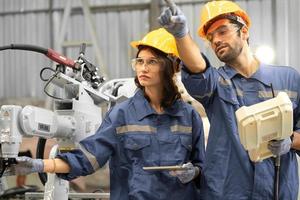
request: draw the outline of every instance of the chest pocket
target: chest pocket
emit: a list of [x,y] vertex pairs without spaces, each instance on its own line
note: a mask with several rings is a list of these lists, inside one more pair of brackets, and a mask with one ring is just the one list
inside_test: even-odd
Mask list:
[[146,160],[150,159],[151,153],[151,147],[150,149],[151,143],[151,139],[149,134],[127,134],[123,136],[121,140],[123,143],[125,153],[130,160]]
[[[160,137],[159,142],[160,142],[161,156],[161,161],[162,165],[172,165],[181,164],[189,160],[191,154],[192,148],[192,136],[191,127],[178,126],[174,126],[172,127],[171,128],[171,133],[169,133],[168,137]],[[186,129],[184,130],[178,130],[178,128],[181,129]]]
[[127,135],[125,136],[124,137],[124,146],[125,148],[130,150],[137,151],[142,149],[148,146],[150,146],[150,137],[147,135]]
[[227,103],[234,105],[239,105],[239,103],[237,99],[236,91],[234,89],[231,85],[219,85],[218,88],[218,92],[219,98]]
[[181,145],[185,148],[187,149],[185,150],[192,151],[192,135],[190,134],[188,135],[180,135],[180,139]]

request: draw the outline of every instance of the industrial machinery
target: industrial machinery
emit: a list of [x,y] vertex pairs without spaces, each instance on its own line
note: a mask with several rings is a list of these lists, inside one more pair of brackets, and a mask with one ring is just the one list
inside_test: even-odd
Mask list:
[[[128,97],[133,96],[135,89],[133,78],[125,79],[118,79],[105,82],[104,77],[99,76],[98,72],[98,68],[87,60],[84,55],[85,49],[85,45],[81,45],[79,56],[77,60],[73,60],[61,55],[53,50],[30,45],[12,45],[0,47],[0,50],[15,49],[33,51],[44,54],[52,60],[58,63],[56,69],[48,67],[42,69],[40,73],[41,80],[46,81],[44,92],[49,96],[54,99],[54,106],[53,111],[29,105],[23,108],[15,105],[2,105],[0,112],[0,143],[1,147],[0,152],[1,176],[7,167],[16,163],[15,159],[18,155],[21,142],[23,137],[28,137],[37,136],[44,140],[50,138],[56,138],[59,143],[51,149],[49,158],[54,158],[58,152],[68,151],[77,147],[79,141],[88,136],[95,133],[101,123],[103,114],[102,109],[98,105],[102,103],[107,103],[111,105]],[[44,194],[44,199],[53,199],[68,200],[69,186],[68,182],[59,178],[54,174],[48,174],[48,178],[40,176],[41,180],[46,182]],[[50,83],[60,87],[62,95],[53,96],[46,90]],[[46,69],[53,73],[48,79],[43,76]],[[37,156],[43,156],[44,150],[38,147]],[[45,145],[45,141],[38,142]]]

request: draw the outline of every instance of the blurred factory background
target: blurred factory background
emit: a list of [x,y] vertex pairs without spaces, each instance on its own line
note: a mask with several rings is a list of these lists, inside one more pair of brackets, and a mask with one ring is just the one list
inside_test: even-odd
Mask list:
[[[129,77],[133,75],[130,65],[130,60],[135,53],[133,49],[129,46],[129,42],[140,38],[150,30],[159,26],[156,20],[164,6],[164,2],[160,0],[53,0],[0,0],[0,22],[1,26],[0,41],[1,46],[13,43],[30,44],[54,49],[73,59],[77,58],[79,51],[79,46],[83,41],[88,45],[86,56],[100,66],[100,70],[107,75],[108,79],[123,77]],[[250,43],[254,52],[260,47],[268,47],[274,53],[273,58],[266,61],[279,65],[289,65],[300,70],[299,54],[300,50],[300,40],[298,34],[300,30],[300,16],[299,12],[300,6],[300,0],[238,0],[237,2],[245,9],[252,19],[252,26],[250,30]],[[35,53],[20,51],[2,51],[0,57],[0,99],[13,98],[25,98],[44,99],[43,85],[39,77],[41,67],[51,66],[49,59]],[[202,51],[211,58],[215,58],[213,54],[208,47],[196,34],[199,23],[199,11],[205,0],[177,0],[176,2],[182,9],[187,16],[191,33],[200,46]],[[273,55],[262,55],[266,59]],[[218,61],[213,62],[218,66]],[[262,53],[268,53],[264,49]]]
[[[77,59],[80,44],[87,43],[86,57],[95,64],[99,66],[101,72],[108,80],[118,78],[133,77],[133,72],[130,66],[130,61],[136,52],[128,44],[133,40],[139,39],[149,31],[159,26],[157,19],[165,5],[163,0],[0,0],[0,46],[12,44],[29,44],[54,49],[72,59]],[[300,40],[299,36],[300,28],[300,0],[235,0],[239,5],[246,10],[252,20],[252,26],[250,30],[250,45],[254,53],[265,62],[278,65],[288,65],[300,71],[300,61],[299,57],[300,47]],[[50,107],[51,103],[44,93],[44,84],[40,79],[39,72],[44,67],[50,67],[54,64],[43,55],[31,52],[9,50],[0,52],[0,104],[37,105],[43,107]],[[210,59],[216,67],[221,65],[207,44],[196,35],[199,24],[199,11],[207,0],[176,0],[175,2],[184,12],[188,20],[191,35],[195,38],[201,49]],[[10,184],[14,182],[9,180]]]

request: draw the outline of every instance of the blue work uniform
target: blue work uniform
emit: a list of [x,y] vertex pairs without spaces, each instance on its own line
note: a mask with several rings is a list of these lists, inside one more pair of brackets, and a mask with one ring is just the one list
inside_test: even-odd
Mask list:
[[95,172],[98,168],[103,166],[109,159],[110,177],[110,200],[164,200],[168,199],[177,200],[188,200],[199,199],[199,193],[198,188],[200,184],[200,177],[186,184],[182,184],[178,178],[170,175],[168,171],[149,171],[143,170],[143,167],[152,166],[167,166],[180,165],[189,162],[191,162],[201,170],[203,163],[205,154],[204,149],[204,138],[202,121],[198,113],[188,104],[179,99],[170,107],[165,109],[163,114],[157,114],[151,106],[144,96],[142,91],[138,90],[136,94],[131,98],[115,106],[108,112],[99,129],[95,134],[81,141],[78,149],[68,153],[58,155],[58,157],[66,161],[71,167],[70,173],[64,174],[57,174],[64,179],[69,180]]
[[[274,159],[270,158],[257,163],[251,162],[250,158],[240,142],[236,119],[235,115],[235,111],[242,106],[247,106],[264,101],[273,97],[272,94],[271,83],[276,96],[279,91],[285,91],[289,96],[292,102],[294,111],[294,130],[299,130],[299,116],[300,78],[298,72],[292,68],[280,66],[272,66],[261,64],[256,72],[249,78],[245,78],[232,68],[226,65],[217,69],[211,66],[207,58],[203,55],[207,68],[203,73],[190,73],[187,68],[183,67],[182,74],[182,80],[189,94],[199,101],[204,107],[210,122],[210,129],[206,152],[206,159],[202,173],[201,179],[201,195],[204,200],[272,200],[274,195]],[[281,156],[280,185],[280,200],[296,200],[298,192],[298,166],[296,158],[295,150],[290,150],[290,152]]]

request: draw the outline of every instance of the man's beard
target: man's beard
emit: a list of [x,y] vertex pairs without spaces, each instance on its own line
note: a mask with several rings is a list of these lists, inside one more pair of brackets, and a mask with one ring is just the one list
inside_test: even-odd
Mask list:
[[220,55],[216,54],[216,55],[219,59],[221,61],[225,63],[229,63],[237,58],[241,53],[243,48],[241,47],[243,46],[240,46],[236,48],[233,48],[230,46],[225,47],[228,48],[226,52],[224,54]]

